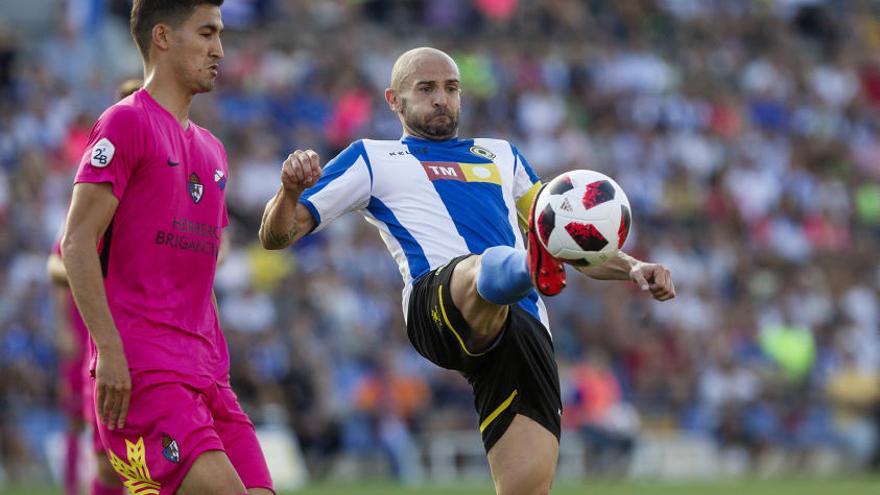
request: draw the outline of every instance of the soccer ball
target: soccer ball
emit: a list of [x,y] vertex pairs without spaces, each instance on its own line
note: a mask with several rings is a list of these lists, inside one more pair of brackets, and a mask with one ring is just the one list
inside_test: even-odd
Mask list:
[[612,258],[623,245],[629,233],[631,222],[631,209],[624,191],[614,180],[603,174],[588,170],[575,170],[561,174],[547,184],[536,199],[535,210],[538,237],[550,254],[574,265],[590,266],[599,265]]

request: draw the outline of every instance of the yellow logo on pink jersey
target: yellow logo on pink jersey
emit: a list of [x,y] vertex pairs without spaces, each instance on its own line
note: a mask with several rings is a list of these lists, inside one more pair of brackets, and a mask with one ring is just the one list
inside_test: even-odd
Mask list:
[[124,480],[124,485],[132,495],[159,495],[160,491],[160,484],[151,478],[146,462],[146,455],[143,437],[140,437],[136,443],[125,440],[126,448],[127,462],[121,459],[110,449],[109,454],[111,464],[114,469]]
[[421,164],[425,171],[430,181],[441,180],[454,180],[468,182],[482,182],[500,185],[502,180],[496,163],[468,163],[446,162],[435,162],[423,161]]

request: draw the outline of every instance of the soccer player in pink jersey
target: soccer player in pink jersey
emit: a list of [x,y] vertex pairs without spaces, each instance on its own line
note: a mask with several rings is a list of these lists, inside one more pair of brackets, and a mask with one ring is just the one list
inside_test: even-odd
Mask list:
[[212,288],[223,227],[228,224],[224,197],[228,172],[225,148],[212,134],[187,119],[193,95],[212,90],[222,56],[220,0],[135,0],[131,17],[132,34],[144,60],[145,87],[105,111],[92,130],[87,150],[79,166],[62,244],[63,258],[74,297],[92,338],[95,403],[101,438],[113,467],[132,494],[231,495],[273,493],[271,478],[252,424],[241,409],[229,383],[229,354],[220,326]]

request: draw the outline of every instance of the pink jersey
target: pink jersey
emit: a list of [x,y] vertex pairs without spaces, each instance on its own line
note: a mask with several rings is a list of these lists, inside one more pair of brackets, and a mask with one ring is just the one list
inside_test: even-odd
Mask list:
[[142,88],[105,111],[91,131],[89,143],[76,176],[76,183],[109,183],[119,203],[113,219],[99,248],[107,298],[131,370],[166,370],[227,380],[229,367],[228,351],[212,300],[212,290],[222,230],[228,223],[225,201],[225,189],[228,171],[226,153],[221,143],[208,131],[190,122],[186,129]]

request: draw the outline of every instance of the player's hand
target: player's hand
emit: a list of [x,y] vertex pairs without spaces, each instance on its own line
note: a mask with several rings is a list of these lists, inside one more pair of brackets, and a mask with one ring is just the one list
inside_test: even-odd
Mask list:
[[290,154],[283,164],[281,172],[281,179],[282,185],[287,192],[298,196],[302,191],[316,183],[320,177],[322,173],[319,160],[319,155],[314,151],[309,149],[304,151],[297,150]]
[[126,358],[120,345],[119,349],[100,349],[97,356],[96,373],[96,401],[99,420],[110,430],[124,427],[129,406],[131,389],[131,380]]
[[667,268],[660,264],[648,263],[638,263],[630,270],[630,279],[638,285],[642,291],[650,291],[655,300],[661,301],[665,301],[675,297],[675,291],[671,273]]

